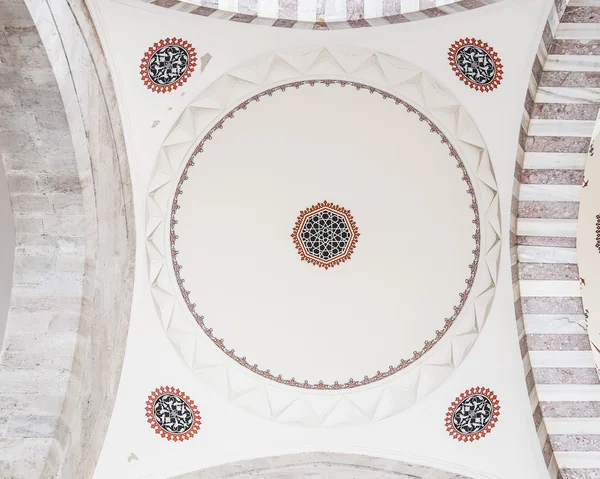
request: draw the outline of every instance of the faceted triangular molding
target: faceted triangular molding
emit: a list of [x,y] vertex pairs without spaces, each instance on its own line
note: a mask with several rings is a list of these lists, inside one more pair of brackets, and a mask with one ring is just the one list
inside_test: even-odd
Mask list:
[[[500,252],[500,222],[496,180],[484,141],[467,111],[453,95],[417,67],[397,58],[378,52],[354,48],[303,47],[288,51],[268,54],[241,65],[218,79],[193,99],[176,122],[160,150],[148,191],[146,229],[149,282],[157,313],[165,332],[199,381],[210,383],[227,400],[262,417],[283,423],[311,426],[343,426],[378,421],[399,413],[438,387],[468,354],[487,318],[494,295]],[[346,391],[310,391],[282,385],[249,372],[215,347],[188,310],[179,290],[172,264],[170,245],[171,200],[175,194],[180,176],[194,148],[216,121],[251,96],[292,79],[296,80],[333,79],[361,82],[398,96],[428,116],[449,139],[468,171],[477,197],[481,251],[473,288],[461,313],[450,327],[443,340],[406,370],[374,384]]]

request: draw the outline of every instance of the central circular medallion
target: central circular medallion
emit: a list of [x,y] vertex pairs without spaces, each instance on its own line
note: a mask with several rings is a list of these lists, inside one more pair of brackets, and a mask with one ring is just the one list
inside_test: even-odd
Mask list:
[[334,80],[309,80],[278,86],[251,97],[222,117],[200,142],[185,167],[176,190],[171,213],[171,251],[176,279],[185,303],[201,329],[221,351],[250,372],[288,386],[321,390],[351,389],[382,380],[408,368],[436,346],[464,308],[480,261],[480,223],[474,188],[466,168],[450,141],[427,116],[396,96],[363,84]]
[[326,201],[305,210],[300,213],[291,236],[302,260],[327,269],[347,260],[352,254],[358,239],[359,234],[353,219],[349,211]]

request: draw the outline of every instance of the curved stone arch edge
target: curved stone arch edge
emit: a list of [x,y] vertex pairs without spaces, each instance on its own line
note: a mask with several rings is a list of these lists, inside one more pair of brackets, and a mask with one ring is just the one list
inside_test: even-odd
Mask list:
[[437,18],[494,5],[504,0],[487,0],[480,2],[474,2],[467,0],[456,0],[450,3],[404,13],[395,14],[384,16],[327,21],[314,18],[316,21],[294,19],[289,16],[273,17],[261,17],[256,13],[244,13],[232,10],[225,10],[213,8],[214,4],[207,6],[199,5],[188,0],[173,0],[169,2],[160,2],[156,0],[141,0],[153,7],[163,8],[187,14],[208,18],[258,26],[265,26],[286,29],[298,29],[320,31],[377,27],[393,25]]
[[[92,477],[108,428],[121,376],[132,303],[136,236],[131,180],[121,121],[112,79],[94,21],[85,0],[24,0],[41,37],[59,88],[72,137],[78,171],[81,181],[85,214],[86,259],[83,301],[74,359],[57,433],[45,466],[44,477]],[[94,337],[101,337],[104,341],[93,341]],[[100,144],[104,146],[100,151],[96,146]]]
[[296,470],[298,474],[305,472],[307,468],[317,467],[321,466],[328,469],[338,467],[342,469],[354,468],[361,475],[361,479],[373,479],[380,476],[374,474],[385,474],[385,478],[397,476],[402,479],[500,479],[493,475],[455,464],[423,457],[405,454],[392,456],[376,455],[371,450],[368,454],[358,451],[354,453],[321,450],[277,455],[267,455],[211,466],[197,470],[179,474],[170,479],[245,479],[249,476],[256,477],[261,477],[262,473],[270,474],[284,470],[288,472]]
[[[484,141],[466,110],[458,101],[415,66],[387,54],[350,48],[307,47],[263,55],[226,73],[202,91],[185,109],[166,138],[160,150],[148,191],[146,218],[146,242],[148,278],[156,310],[168,337],[196,376],[213,385],[232,402],[263,417],[280,422],[317,426],[334,426],[378,421],[399,412],[434,390],[464,358],[474,343],[489,314],[498,275],[501,240],[500,213],[495,176]],[[428,116],[448,136],[468,170],[476,190],[481,221],[481,258],[473,288],[463,312],[438,345],[405,372],[397,374],[381,382],[342,392],[320,394],[280,385],[248,371],[221,352],[199,328],[180,296],[170,258],[169,235],[170,202],[187,160],[203,136],[223,115],[247,98],[271,87],[292,81],[327,78],[360,82],[398,96]]]

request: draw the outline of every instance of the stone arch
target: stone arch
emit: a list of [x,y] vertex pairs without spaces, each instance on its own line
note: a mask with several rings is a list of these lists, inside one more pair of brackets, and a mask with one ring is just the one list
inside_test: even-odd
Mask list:
[[196,15],[240,23],[283,28],[300,28],[321,31],[360,28],[411,22],[429,19],[475,9],[499,2],[504,0],[453,0],[449,2],[442,0],[421,0],[418,7],[414,8],[400,2],[369,0],[343,0],[342,2],[331,0],[316,1],[314,5],[307,4],[300,7],[298,0],[279,0],[276,5],[265,0],[241,0],[235,5],[231,4],[224,11],[216,0],[202,0],[194,2],[187,0],[142,0],[158,7],[171,9]]
[[311,478],[320,479],[344,479],[350,477],[357,479],[470,479],[469,476],[454,473],[431,467],[414,464],[399,460],[355,454],[312,452],[259,458],[236,462],[191,472],[176,476],[171,479],[247,479],[253,477],[268,479],[303,479],[309,474]]
[[576,249],[576,236],[583,171],[595,120],[600,107],[599,100],[585,92],[600,85],[597,74],[575,66],[578,62],[569,56],[591,54],[583,25],[600,12],[600,8],[591,4],[568,5],[567,1],[557,1],[553,5],[534,61],[524,107],[517,152],[511,221],[511,239],[512,277],[515,295],[515,307],[521,351],[534,422],[550,478],[600,477],[600,463],[593,455],[598,453],[593,434],[584,424],[600,420],[600,403],[585,395],[585,389],[600,384],[592,355],[579,288],[580,281]]
[[0,149],[7,174],[16,232],[15,267],[10,310],[0,364],[0,380],[5,386],[0,394],[1,444],[0,475],[11,477],[92,477],[113,409],[124,353],[132,298],[135,237],[131,186],[124,139],[112,81],[94,24],[84,0],[32,1],[25,2],[0,0],[0,97],[3,102]]

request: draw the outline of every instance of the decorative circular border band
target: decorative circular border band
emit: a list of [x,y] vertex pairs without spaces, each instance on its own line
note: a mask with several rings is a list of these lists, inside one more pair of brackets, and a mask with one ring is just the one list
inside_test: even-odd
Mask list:
[[[377,88],[351,81],[324,79],[322,80],[306,80],[284,84],[266,90],[251,97],[238,105],[227,113],[207,132],[190,157],[180,177],[171,208],[170,242],[172,262],[178,286],[188,309],[202,330],[218,348],[237,363],[254,373],[283,385],[312,390],[331,390],[350,389],[366,385],[388,378],[412,365],[434,347],[448,331],[465,306],[475,278],[479,262],[481,237],[479,212],[474,188],[468,173],[458,153],[444,134],[430,119],[418,110],[398,97]],[[197,156],[203,152],[204,146],[219,131],[223,129],[226,122],[235,118],[237,112],[246,110],[254,102],[258,102],[264,97],[271,97],[278,92],[283,92],[292,88],[298,89],[305,86],[314,86],[315,84],[334,85],[354,87],[358,90],[366,90],[373,94],[378,94],[385,100],[389,99],[417,116],[420,121],[427,123],[431,133],[440,137],[442,143],[448,148],[449,156],[455,159],[462,174],[461,178],[467,185],[467,192],[471,198],[471,207],[474,217],[472,222],[475,226],[475,232],[472,237],[475,242],[472,262],[468,265],[470,273],[465,281],[466,285],[465,289],[458,293],[459,301],[453,308],[452,314],[444,319],[442,328],[435,331],[435,337],[424,341],[423,347],[408,358],[403,358],[395,365],[390,365],[387,370],[379,370],[370,376],[365,375],[362,379],[357,380],[350,378],[343,382],[326,383],[321,380],[315,384],[305,380],[297,381],[295,377],[286,378],[249,361],[245,356],[238,356],[235,349],[226,347],[225,339],[217,337],[213,329],[207,325],[204,316],[197,313],[195,304],[191,298],[192,292],[185,287],[185,280],[182,275],[183,266],[178,260],[178,251],[176,247],[177,235],[175,231],[177,210],[180,209],[179,198],[183,193],[183,186],[188,177],[189,169],[194,166]]]
[[[456,76],[466,85],[475,90],[483,92],[488,92],[498,88],[501,82],[503,73],[502,69],[503,67],[497,53],[486,43],[474,38],[465,38],[454,42],[449,49],[448,56],[450,65]],[[472,46],[482,50],[489,56],[494,65],[495,70],[493,79],[489,82],[485,83],[478,83],[469,78],[462,72],[457,63],[457,56],[461,48]]]
[[[141,61],[140,68],[140,74],[145,86],[154,92],[163,93],[173,91],[182,86],[190,77],[195,68],[197,59],[197,54],[195,48],[189,43],[179,38],[165,38],[154,44],[148,49]],[[184,73],[177,79],[171,83],[163,85],[159,85],[151,79],[148,71],[149,67],[149,63],[155,53],[165,46],[174,46],[179,47],[186,51],[188,58],[188,64]]]
[[[452,437],[460,441],[467,442],[472,442],[480,439],[486,436],[494,428],[500,414],[500,406],[496,395],[489,388],[477,387],[466,390],[458,396],[448,409],[446,416],[446,429]],[[464,433],[456,429],[453,419],[458,408],[466,401],[476,396],[482,396],[487,399],[492,408],[490,418],[483,428],[472,433]]]
[[[261,417],[282,423],[322,427],[355,425],[377,421],[395,415],[435,390],[466,357],[488,317],[494,296],[501,249],[500,209],[496,182],[486,145],[468,112],[455,97],[416,66],[384,53],[352,47],[318,47],[310,46],[262,55],[229,71],[192,99],[163,142],[148,187],[146,210],[146,243],[148,282],[157,314],[167,336],[186,364],[201,383],[211,385],[228,401]],[[367,84],[399,97],[431,118],[451,142],[468,170],[475,191],[481,222],[481,253],[480,264],[468,299],[461,314],[436,348],[407,369],[384,380],[359,388],[325,392],[283,386],[249,371],[222,353],[202,331],[187,309],[172,268],[170,249],[170,217],[172,202],[182,172],[199,141],[227,112],[248,98],[287,82],[330,78]],[[450,107],[456,114],[447,115]]]
[[596,215],[596,248],[598,251],[599,254],[600,252],[600,215]]
[[[200,429],[201,421],[201,417],[197,407],[188,395],[178,389],[168,386],[164,386],[154,390],[148,397],[146,404],[146,411],[147,421],[155,432],[170,441],[181,441],[188,440],[195,436]],[[176,433],[169,431],[162,426],[156,418],[154,409],[157,400],[166,395],[171,395],[176,397],[182,401],[192,413],[192,425],[185,431],[181,433]]]

